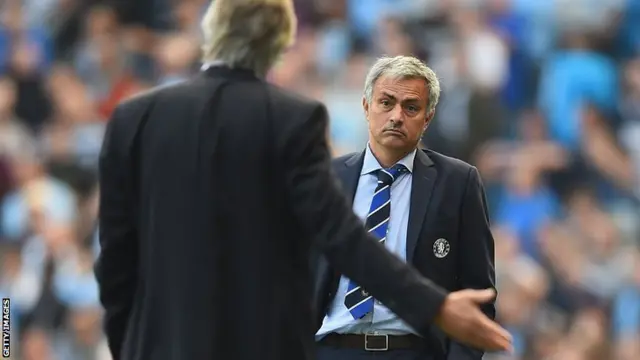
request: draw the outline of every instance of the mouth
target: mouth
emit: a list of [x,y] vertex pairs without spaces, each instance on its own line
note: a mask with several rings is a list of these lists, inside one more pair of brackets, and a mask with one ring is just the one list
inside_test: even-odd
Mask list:
[[383,132],[388,133],[389,133],[393,134],[397,136],[404,136],[404,133],[400,131],[396,130],[390,129]]

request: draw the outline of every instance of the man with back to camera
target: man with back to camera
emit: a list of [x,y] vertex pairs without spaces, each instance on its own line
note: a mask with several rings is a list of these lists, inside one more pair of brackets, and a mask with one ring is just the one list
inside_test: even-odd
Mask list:
[[[362,152],[343,156],[333,161],[333,167],[355,212],[365,223],[368,230],[390,251],[414,266],[423,274],[449,291],[471,288],[482,289],[495,287],[494,242],[490,230],[483,187],[476,167],[431,151],[418,149],[420,141],[434,115],[440,92],[440,85],[435,73],[417,58],[406,56],[380,58],[371,68],[365,82],[363,106],[369,129],[369,143]],[[434,327],[426,334],[419,332],[377,301],[366,288],[333,270],[326,262],[320,260],[315,293],[319,312],[317,316],[322,325],[317,333],[319,360],[387,359],[426,360],[442,359],[461,360],[482,359],[483,352],[450,340]],[[495,318],[494,303],[488,303],[482,308],[488,317]]]
[[217,0],[211,4],[202,22],[205,39],[203,49],[204,70],[189,81],[153,90],[120,104],[108,124],[100,160],[101,201],[99,214],[101,251],[95,269],[105,313],[105,325],[110,349],[115,360],[256,359],[314,359],[315,355],[311,276],[308,261],[312,244],[321,250],[334,268],[359,282],[393,311],[424,335],[433,323],[455,338],[482,348],[497,350],[510,348],[510,335],[481,312],[476,304],[487,302],[494,296],[491,290],[448,293],[393,255],[368,234],[349,206],[332,174],[326,136],[328,116],[322,104],[298,96],[263,81],[266,74],[287,47],[293,43],[296,21],[291,0]]

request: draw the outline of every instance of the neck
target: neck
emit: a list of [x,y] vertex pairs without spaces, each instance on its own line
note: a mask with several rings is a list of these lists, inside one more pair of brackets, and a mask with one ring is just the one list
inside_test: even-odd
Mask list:
[[374,156],[378,161],[383,168],[390,168],[412,151],[413,149],[408,150],[392,149],[388,149],[384,148],[375,142],[370,142],[369,145]]

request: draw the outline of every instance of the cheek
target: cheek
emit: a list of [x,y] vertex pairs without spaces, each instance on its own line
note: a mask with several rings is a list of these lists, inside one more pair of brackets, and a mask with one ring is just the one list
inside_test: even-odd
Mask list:
[[407,122],[407,124],[408,132],[412,135],[417,138],[422,134],[425,124],[425,122],[419,119],[414,119],[413,121]]
[[384,127],[386,122],[386,117],[385,119],[384,115],[380,114],[371,113],[368,118],[368,126],[370,130],[374,133],[377,133],[382,131]]

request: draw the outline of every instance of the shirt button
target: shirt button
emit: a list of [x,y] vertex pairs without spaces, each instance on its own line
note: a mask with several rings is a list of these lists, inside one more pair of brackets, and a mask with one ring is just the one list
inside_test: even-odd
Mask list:
[[361,292],[362,296],[366,296],[365,297],[369,296],[369,294],[366,290],[362,289]]

